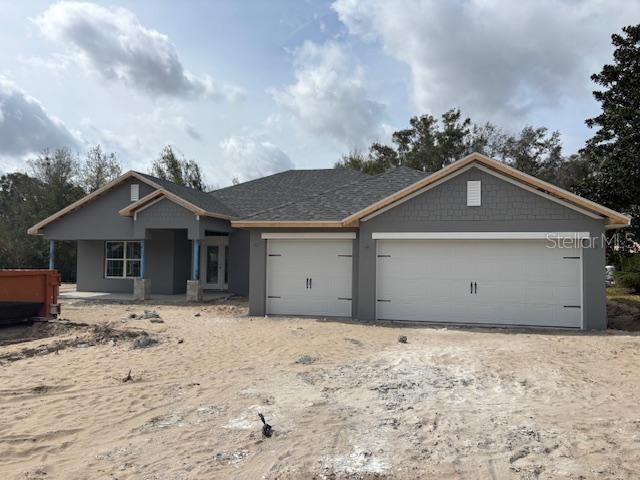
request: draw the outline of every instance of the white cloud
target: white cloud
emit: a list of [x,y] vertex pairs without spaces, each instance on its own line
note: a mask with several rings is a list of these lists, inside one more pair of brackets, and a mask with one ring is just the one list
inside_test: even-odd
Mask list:
[[306,42],[295,53],[295,82],[281,90],[275,90],[271,92],[275,100],[290,111],[303,127],[316,135],[327,136],[345,147],[361,147],[378,138],[382,130],[385,113],[385,105],[369,99],[363,67],[351,65],[342,46],[334,42],[319,45],[312,42]]
[[142,25],[131,11],[121,7],[108,9],[91,3],[62,1],[51,6],[34,20],[46,37],[66,43],[73,50],[104,79],[120,81],[127,85],[144,91],[150,94],[159,94],[176,97],[208,97],[233,101],[243,96],[245,91],[235,86],[217,84],[207,75],[198,76],[184,69],[175,47],[166,35]]
[[294,164],[286,153],[275,145],[267,141],[261,141],[250,137],[240,136],[233,136],[224,140],[219,144],[223,152],[225,162],[225,166],[232,178],[236,177],[241,181],[246,181],[258,178],[294,168]]
[[350,33],[367,41],[379,41],[387,53],[409,66],[412,81],[411,90],[416,108],[422,112],[440,113],[448,108],[460,106],[466,114],[481,115],[483,119],[522,120],[535,108],[555,108],[567,98],[590,97],[590,74],[598,71],[611,56],[610,35],[640,15],[640,3],[621,0],[591,0],[579,2],[571,0],[474,0],[460,1],[418,0],[336,0],[332,6]]
[[72,149],[78,148],[82,142],[68,129],[62,121],[48,113],[38,100],[30,96],[5,77],[0,76],[0,156],[7,165],[10,159],[20,159],[27,155],[39,152],[46,148],[54,149],[65,147]]

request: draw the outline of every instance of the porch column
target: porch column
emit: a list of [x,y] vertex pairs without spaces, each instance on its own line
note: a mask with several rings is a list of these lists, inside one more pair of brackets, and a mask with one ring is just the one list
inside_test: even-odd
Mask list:
[[140,243],[140,278],[143,279],[145,278],[145,240],[141,240]]
[[144,239],[140,241],[140,273],[138,278],[134,278],[134,300],[146,300],[150,298],[151,283],[150,280],[145,278],[145,241]]
[[192,275],[192,280],[199,280],[199,240],[195,239],[193,241],[193,256]]
[[50,240],[49,243],[49,269],[54,271],[55,267],[55,244],[54,240]]
[[199,278],[199,240],[195,239],[193,241],[192,265],[191,280],[187,280],[187,288],[186,295],[187,301],[193,301],[198,302],[202,301],[202,287]]

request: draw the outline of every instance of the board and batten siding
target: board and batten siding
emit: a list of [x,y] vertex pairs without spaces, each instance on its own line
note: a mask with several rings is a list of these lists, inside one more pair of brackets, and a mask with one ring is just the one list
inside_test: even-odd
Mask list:
[[[606,329],[606,310],[604,278],[605,254],[601,239],[605,229],[603,219],[596,219],[515,185],[477,168],[472,168],[361,223],[359,235],[358,296],[356,317],[361,320],[375,320],[376,296],[376,240],[371,239],[374,232],[587,232],[598,240],[596,248],[583,248],[584,329]],[[467,207],[467,181],[481,181],[482,195],[482,205]]]

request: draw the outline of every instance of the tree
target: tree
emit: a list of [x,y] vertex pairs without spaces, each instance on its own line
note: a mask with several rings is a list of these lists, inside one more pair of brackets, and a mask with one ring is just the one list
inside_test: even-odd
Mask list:
[[186,159],[184,156],[178,157],[170,144],[164,147],[159,156],[154,162],[151,169],[151,174],[162,179],[171,181],[177,184],[182,185],[203,191],[207,190],[200,167],[195,161]]
[[80,168],[79,179],[79,183],[86,193],[90,193],[97,190],[109,182],[120,176],[122,172],[121,166],[114,153],[109,153],[103,152],[101,146],[98,144],[88,150],[84,162]]
[[76,157],[66,148],[56,150],[52,153],[47,150],[44,151],[34,159],[27,161],[33,177],[38,180],[47,187],[44,192],[46,203],[45,208],[52,213],[61,209],[80,198],[84,195],[84,191],[76,182],[79,169],[79,163]]
[[[415,116],[411,118],[409,128],[397,131],[392,134],[393,147],[377,143],[372,144],[367,153],[355,151],[343,156],[336,166],[349,168],[371,174],[381,173],[397,165],[403,165],[423,171],[434,172],[472,152],[478,152],[512,165],[518,169],[547,181],[575,185],[574,181],[564,182],[560,175],[564,173],[566,160],[562,155],[562,148],[559,132],[549,132],[547,128],[527,126],[516,134],[507,134],[490,122],[481,125],[473,124],[469,118],[463,116],[459,109],[451,109],[441,115],[440,121],[430,115]],[[572,168],[574,174],[582,173],[583,169]],[[578,167],[573,160],[571,167]]]
[[562,147],[559,132],[555,131],[549,134],[547,127],[538,127],[526,126],[516,135],[504,135],[503,145],[498,151],[502,160],[523,172],[545,180],[550,180],[554,178],[556,172],[563,160],[562,153]]
[[47,257],[46,242],[40,237],[26,235],[27,229],[42,219],[41,212],[45,209],[44,198],[44,186],[40,181],[25,174],[16,172],[7,174],[0,177],[0,268],[44,268],[47,263]]
[[[37,157],[27,162],[31,170],[33,178],[43,186],[40,190],[30,190],[26,192],[31,196],[31,202],[38,206],[37,214],[30,226],[58,211],[86,195],[84,191],[77,183],[78,177],[79,163],[76,156],[66,149],[58,149],[52,153],[46,149]],[[56,250],[56,265],[65,281],[74,280],[76,269],[76,242],[58,242]],[[13,226],[11,231],[16,238],[26,243],[30,241],[26,232],[26,228],[17,229]],[[20,212],[15,212],[14,222],[18,225]]]
[[[581,153],[588,159],[593,172],[580,186],[581,193],[591,199],[615,210],[623,212],[637,219],[640,215],[640,25],[623,27],[622,34],[613,34],[611,38],[615,48],[612,63],[604,65],[600,73],[592,75],[591,79],[603,89],[593,91],[594,98],[601,104],[602,112],[595,117],[586,120],[587,126],[596,130],[592,138],[588,141]],[[633,221],[630,231],[636,238],[640,238],[640,225]],[[625,250],[630,249],[628,243]]]

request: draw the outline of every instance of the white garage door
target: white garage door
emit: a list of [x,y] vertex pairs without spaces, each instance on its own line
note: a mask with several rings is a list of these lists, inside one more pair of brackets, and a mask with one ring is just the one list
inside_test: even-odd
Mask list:
[[548,242],[537,240],[476,240],[472,241],[456,240],[441,241],[431,240],[377,240],[377,318],[392,320],[572,327],[581,327],[581,248],[547,248]]
[[268,314],[302,315],[352,316],[352,240],[332,240],[269,239],[267,246],[267,291],[266,310]]

